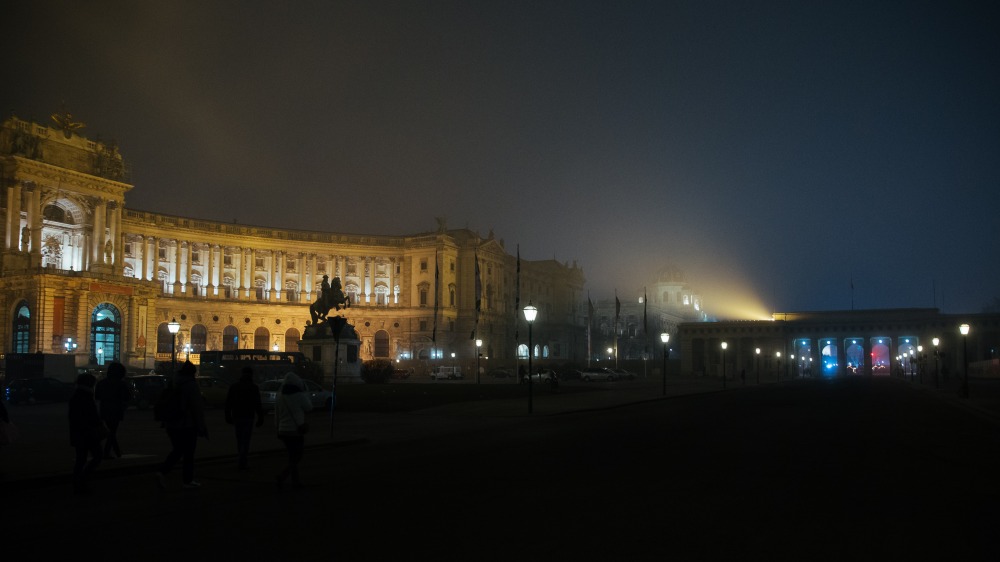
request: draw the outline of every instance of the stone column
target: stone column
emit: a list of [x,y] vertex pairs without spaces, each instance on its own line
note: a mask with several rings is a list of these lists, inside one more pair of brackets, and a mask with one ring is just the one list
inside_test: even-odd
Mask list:
[[41,209],[41,191],[40,187],[36,185],[32,192],[28,214],[30,223],[31,243],[31,255],[40,259],[41,253],[42,216]]
[[90,263],[95,264],[104,264],[104,259],[103,255],[104,247],[104,236],[106,217],[106,200],[99,200],[94,208],[93,219],[93,228]]
[[20,242],[20,226],[21,184],[18,182],[7,188],[7,232],[6,249],[10,250],[14,250],[18,249]]

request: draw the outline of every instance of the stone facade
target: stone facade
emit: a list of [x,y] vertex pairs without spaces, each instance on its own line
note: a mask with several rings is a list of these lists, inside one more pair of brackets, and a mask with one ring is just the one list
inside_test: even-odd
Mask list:
[[[5,223],[0,270],[0,304],[7,320],[0,325],[3,352],[62,353],[68,341],[76,342],[79,364],[118,360],[134,368],[152,368],[156,361],[170,360],[172,340],[165,326],[174,318],[182,325],[176,339],[177,356],[233,347],[296,350],[310,318],[309,305],[318,297],[323,276],[339,277],[352,306],[333,314],[345,315],[357,329],[362,359],[381,358],[411,362],[413,368],[437,358],[475,362],[474,334],[483,341],[483,355],[502,361],[516,357],[515,333],[523,319],[514,309],[520,268],[523,307],[527,300],[526,284],[536,305],[547,310],[542,338],[566,360],[583,358],[575,307],[582,297],[584,279],[581,267],[549,261],[527,261],[508,254],[503,241],[465,229],[449,229],[440,218],[436,230],[404,236],[353,235],[223,223],[127,209],[128,169],[117,147],[78,136],[64,118],[56,121],[64,128],[51,128],[11,117],[0,125],[0,165]],[[476,263],[478,258],[483,299],[476,313]]]

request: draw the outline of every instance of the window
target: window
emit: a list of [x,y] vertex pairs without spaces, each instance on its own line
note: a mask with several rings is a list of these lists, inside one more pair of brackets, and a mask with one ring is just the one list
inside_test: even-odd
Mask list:
[[450,260],[449,267],[451,272],[454,272],[455,270],[455,264],[454,260]]
[[347,265],[346,272],[347,270],[347,275],[356,276],[357,274],[357,264],[354,262],[349,262]]
[[376,358],[389,358],[390,347],[389,344],[389,335],[385,330],[376,331],[374,338],[373,355]]
[[190,335],[191,351],[194,353],[199,353],[206,351],[207,335],[207,330],[205,326],[200,324],[192,326]]
[[259,270],[263,270],[264,268],[264,258],[262,257],[256,257],[255,260],[255,269]]
[[419,306],[427,306],[428,291],[426,287],[421,287],[419,291]]
[[167,249],[166,247],[161,245],[158,249],[158,259],[161,261],[166,261],[167,259]]
[[298,330],[294,328],[289,328],[285,334],[285,352],[296,352],[300,351],[298,343],[300,339],[300,334]]
[[422,258],[420,261],[420,271],[425,273],[428,269],[428,262],[426,258]]
[[30,313],[26,302],[22,301],[15,313],[15,318],[13,328],[14,339],[13,344],[13,351],[16,353],[29,353],[30,331]]
[[419,331],[424,332],[428,331],[427,330],[427,321],[425,320],[420,320],[419,323]]
[[261,349],[266,350],[270,349],[270,335],[268,330],[263,327],[258,327],[254,333],[254,349]]
[[225,266],[232,267],[233,263],[233,255],[230,250],[227,249],[224,255],[223,262]]
[[454,287],[450,287],[449,290],[449,306],[453,307],[456,306],[456,292]]
[[195,264],[200,264],[201,262],[201,254],[200,250],[193,250],[191,254],[192,258],[192,263]]

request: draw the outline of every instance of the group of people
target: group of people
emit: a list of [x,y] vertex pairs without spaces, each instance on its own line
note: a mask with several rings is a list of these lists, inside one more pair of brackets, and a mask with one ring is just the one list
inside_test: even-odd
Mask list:
[[[80,494],[90,493],[89,478],[104,459],[121,458],[122,452],[117,433],[130,399],[130,390],[125,380],[126,370],[122,364],[115,362],[108,365],[107,376],[99,382],[92,373],[78,375],[75,389],[69,403],[70,444],[76,452],[73,474],[74,492]],[[166,475],[180,462],[183,488],[198,488],[202,485],[194,479],[194,459],[198,438],[209,438],[199,386],[195,378],[196,368],[190,361],[186,361],[178,370],[172,385],[163,393],[156,407],[157,415],[171,442],[171,450],[155,473],[157,488],[166,489]],[[304,436],[308,428],[306,413],[311,410],[311,403],[305,385],[297,374],[290,372],[285,375],[275,406],[276,435],[285,444],[289,464],[275,477],[279,489],[289,478],[293,487],[301,487],[298,468],[304,449]],[[229,388],[225,405],[225,420],[235,428],[239,471],[249,469],[248,459],[253,429],[261,427],[265,420],[259,389],[254,382],[252,368],[245,367],[239,381]]]

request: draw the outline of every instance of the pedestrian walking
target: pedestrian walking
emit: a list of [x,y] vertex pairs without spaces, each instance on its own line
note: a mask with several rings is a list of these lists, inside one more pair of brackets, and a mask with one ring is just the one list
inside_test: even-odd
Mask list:
[[[0,399],[0,450],[2,450],[5,445],[11,444],[17,440],[17,431],[15,426],[10,423],[9,415],[2,399]],[[3,479],[3,473],[0,471],[0,479]]]
[[70,443],[76,450],[73,474],[74,492],[78,494],[89,494],[89,477],[101,462],[101,441],[106,430],[100,417],[94,395],[96,377],[88,372],[77,376],[75,390],[69,402],[68,412],[70,435]]
[[261,401],[259,388],[253,381],[253,371],[251,367],[244,367],[239,381],[231,386],[228,391],[225,404],[225,419],[227,423],[234,425],[238,456],[238,470],[248,470],[248,456],[253,428],[262,426],[264,422],[264,413]]
[[[99,404],[99,412],[102,420],[108,428],[108,435],[104,446],[103,459],[121,458],[122,454],[117,435],[131,396],[131,392],[125,379],[126,371],[125,367],[119,362],[111,362],[108,367],[106,378],[97,383],[95,391],[95,396]],[[114,456],[110,455],[114,451]]]
[[293,372],[288,372],[285,376],[275,401],[275,417],[278,438],[283,441],[288,455],[288,465],[276,476],[276,482],[279,488],[283,486],[285,479],[291,478],[292,486],[296,488],[302,488],[298,467],[304,453],[304,437],[308,430],[306,414],[312,407],[311,401],[299,376]]
[[202,485],[194,479],[194,459],[198,437],[208,438],[200,390],[195,379],[196,367],[189,361],[185,361],[177,373],[173,387],[165,390],[162,399],[167,403],[157,406],[157,410],[162,412],[161,419],[171,442],[172,449],[165,459],[160,468],[155,474],[157,485],[160,489],[166,489],[165,477],[178,461],[182,461],[182,482],[184,488],[198,488]]

